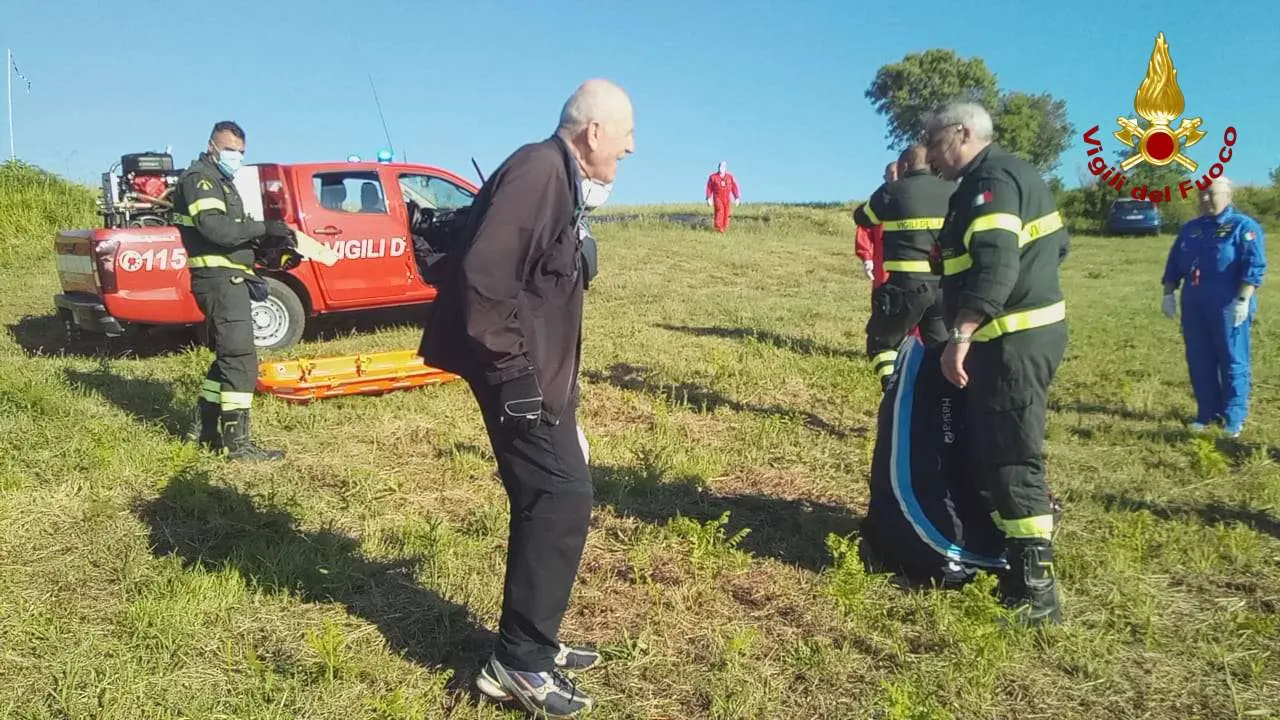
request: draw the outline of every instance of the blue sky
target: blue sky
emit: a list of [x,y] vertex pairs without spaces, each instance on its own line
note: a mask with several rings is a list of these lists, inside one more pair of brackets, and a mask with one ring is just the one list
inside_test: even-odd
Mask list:
[[[0,38],[32,85],[30,95],[16,78],[13,97],[18,157],[91,184],[122,154],[170,146],[182,166],[202,149],[213,121],[232,118],[248,130],[248,162],[342,159],[352,152],[371,158],[385,142],[366,73],[372,72],[394,144],[410,161],[439,165],[473,178],[472,156],[487,173],[520,144],[549,135],[565,97],[586,77],[608,76],[629,90],[636,108],[637,153],[622,165],[611,203],[701,201],[705,178],[723,158],[742,186],[745,201],[842,201],[867,196],[892,154],[886,149],[884,121],[862,95],[879,67],[911,53],[940,46],[985,59],[1003,89],[1050,93],[1067,101],[1071,120],[1081,132],[1098,123],[1110,157],[1120,144],[1109,136],[1117,114],[1129,115],[1158,31],[1165,32],[1190,116],[1202,115],[1208,136],[1188,153],[1206,169],[1230,123],[1240,134],[1228,172],[1237,182],[1266,182],[1267,170],[1280,164],[1280,136],[1273,128],[1280,111],[1280,46],[1273,38],[1280,10],[1265,0],[1223,3],[1221,11],[1184,0],[1147,4],[987,2],[858,3],[829,0],[587,1],[270,0],[203,3],[0,0]],[[1070,187],[1086,159],[1078,132],[1058,171]]]

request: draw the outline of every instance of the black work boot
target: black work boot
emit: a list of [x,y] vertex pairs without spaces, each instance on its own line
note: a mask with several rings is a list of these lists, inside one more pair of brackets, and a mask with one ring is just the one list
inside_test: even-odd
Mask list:
[[1007,543],[1007,558],[1010,568],[1001,576],[1000,591],[1003,605],[1014,612],[1016,623],[1024,625],[1036,625],[1046,622],[1061,623],[1061,602],[1057,589],[1053,566],[1053,550],[1049,541],[1038,539],[1026,539],[1012,538]]
[[219,424],[220,424],[221,409],[219,404],[200,398],[197,405],[199,434],[197,440],[199,444],[215,452],[221,450],[223,445]]
[[246,460],[265,461],[282,459],[285,455],[283,451],[262,449],[254,444],[250,438],[250,413],[247,408],[222,412],[220,429],[229,460]]

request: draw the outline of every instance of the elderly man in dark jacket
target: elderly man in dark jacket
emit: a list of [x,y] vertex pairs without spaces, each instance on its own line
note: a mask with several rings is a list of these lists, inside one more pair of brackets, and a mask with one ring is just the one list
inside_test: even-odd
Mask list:
[[419,351],[427,364],[458,374],[470,385],[483,415],[500,474],[510,499],[509,548],[497,647],[476,683],[491,698],[519,701],[527,710],[568,718],[595,704],[562,671],[587,669],[600,660],[596,651],[566,646],[557,637],[584,548],[593,500],[592,485],[576,420],[582,331],[584,240],[590,242],[584,215],[607,199],[621,159],[634,151],[633,111],[627,94],[611,82],[593,79],[580,86],[564,105],[554,136],[519,148],[496,170],[475,199],[464,235],[471,237],[456,259],[457,269],[441,287]]

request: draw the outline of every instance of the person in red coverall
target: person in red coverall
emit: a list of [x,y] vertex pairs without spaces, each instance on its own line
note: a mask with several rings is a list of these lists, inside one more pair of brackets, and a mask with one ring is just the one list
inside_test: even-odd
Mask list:
[[734,205],[738,205],[740,201],[740,193],[738,184],[732,174],[728,173],[726,163],[722,161],[719,165],[717,172],[711,174],[707,180],[706,189],[706,201],[709,206],[714,207],[715,213],[715,229],[719,232],[724,233],[729,225],[730,209],[730,196],[732,195]]
[[[855,254],[863,261],[864,271],[868,278],[873,284],[873,289],[884,283],[889,275],[883,268],[883,229],[879,226],[869,229],[855,226],[856,231],[855,240]],[[897,163],[893,162],[886,166],[883,177],[886,183],[895,181],[898,177]]]
[[[878,287],[888,279],[888,273],[883,268],[883,228],[878,225],[870,229],[855,226],[856,230],[855,241],[855,254],[863,261],[864,271],[874,288]],[[896,161],[886,166],[883,177],[886,183],[898,180],[898,165]],[[909,331],[908,336],[920,337],[918,326],[913,328]]]

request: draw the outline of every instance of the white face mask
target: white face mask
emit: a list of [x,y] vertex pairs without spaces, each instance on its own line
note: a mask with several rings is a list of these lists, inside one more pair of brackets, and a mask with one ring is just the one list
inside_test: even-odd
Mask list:
[[588,178],[583,178],[580,185],[583,202],[585,209],[593,209],[602,206],[607,200],[611,193],[612,187],[612,183],[607,184]]
[[224,149],[219,151],[218,165],[228,177],[233,177],[243,164],[243,153],[233,150]]

